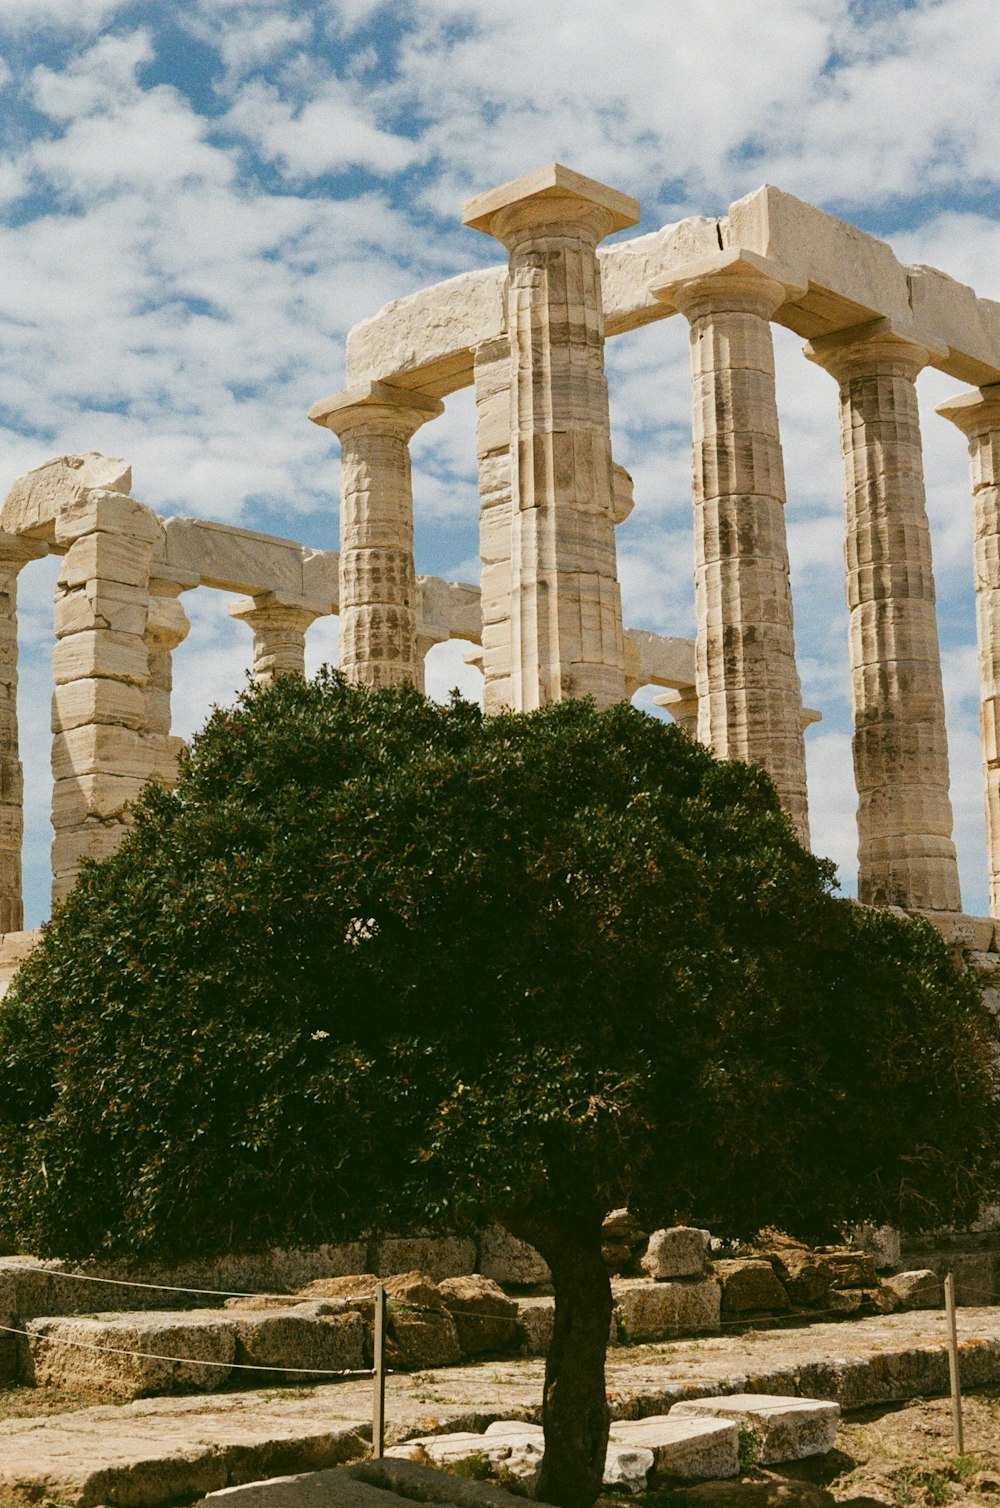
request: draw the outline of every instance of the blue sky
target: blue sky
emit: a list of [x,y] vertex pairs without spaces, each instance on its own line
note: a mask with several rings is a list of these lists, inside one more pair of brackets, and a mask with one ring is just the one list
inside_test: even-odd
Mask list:
[[[305,421],[308,404],[341,386],[345,332],[394,297],[501,256],[495,244],[459,223],[464,198],[555,158],[639,197],[645,231],[689,214],[723,214],[731,201],[767,180],[887,238],[904,260],[930,263],[1000,299],[1000,37],[994,0],[486,0],[194,0],[153,5],[129,0],[0,0],[0,484],[57,454],[94,449],[131,461],[135,495],[162,512],[205,515],[335,548],[339,483],[336,441]],[[853,885],[854,845],[836,400],[830,377],[803,360],[798,339],[776,330],[800,667],[806,702],[824,714],[808,735],[814,839]],[[626,622],[667,632],[692,632],[687,329],[672,319],[608,344],[615,457],[634,473],[637,508],[618,536]],[[930,371],[919,379],[948,702],[955,810],[966,910],[985,911],[970,514],[964,440],[932,408],[961,385]],[[472,580],[477,549],[472,399],[462,392],[414,440],[418,570]],[[53,563],[42,561],[22,574],[22,749],[27,772],[29,923],[47,914],[48,684]],[[247,628],[228,619],[224,595],[200,592],[184,598],[194,629],[176,656],[178,728],[188,733],[242,681],[249,652]],[[438,693],[457,682],[476,695],[476,679],[457,645],[434,650],[429,683]],[[335,624],[313,630],[310,661],[335,653]]]

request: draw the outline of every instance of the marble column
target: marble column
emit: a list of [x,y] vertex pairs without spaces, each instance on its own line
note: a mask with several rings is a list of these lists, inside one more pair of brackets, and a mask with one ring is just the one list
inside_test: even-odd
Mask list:
[[150,598],[145,637],[150,675],[146,687],[146,725],[145,740],[150,754],[150,778],[170,788],[176,785],[179,775],[179,762],[184,740],[171,734],[172,719],[171,702],[173,683],[173,651],[188,635],[190,624],[179,598],[179,593],[195,585],[197,581],[173,581],[160,576],[150,580]]
[[324,615],[320,606],[305,599],[269,591],[249,597],[237,599],[228,609],[229,615],[249,625],[253,632],[253,680],[260,685],[270,685],[278,676],[292,674],[303,678],[305,674],[305,634],[316,618]]
[[885,319],[811,340],[805,353],[839,381],[846,520],[846,575],[854,720],[854,767],[858,793],[859,897],[865,903],[952,912],[961,908],[949,789],[949,770],[930,540],[925,500],[916,377],[929,358],[930,348]]
[[84,858],[105,858],[118,847],[130,823],[129,805],[137,799],[151,773],[149,748],[145,739],[147,715],[149,582],[153,555],[163,551],[163,529],[155,514],[127,495],[95,490],[56,517],[56,539],[66,550],[56,588],[53,666],[52,744],[53,792],[52,896],[54,906],[72,889]]
[[511,355],[511,704],[515,710],[529,710],[562,698],[592,695],[601,707],[625,697],[624,650],[613,528],[613,487],[607,387],[604,371],[604,319],[596,246],[608,234],[637,222],[640,208],[630,197],[555,164],[470,200],[463,212],[464,223],[498,238],[509,251],[508,329]]
[[342,497],[340,531],[340,668],[348,681],[375,687],[403,684],[417,685],[419,678],[416,647],[417,600],[413,551],[413,506],[409,440],[422,424],[444,412],[440,400],[378,381],[347,390],[313,406],[309,417],[340,436],[342,455]]
[[974,574],[980,678],[980,714],[981,748],[984,772],[990,916],[1000,917],[1000,383],[962,394],[939,405],[936,411],[956,424],[968,438],[974,524]]
[[809,843],[805,755],[801,721],[801,687],[796,665],[785,519],[785,484],[775,389],[771,315],[794,291],[803,291],[790,271],[750,252],[733,250],[698,259],[652,290],[655,296],[682,312],[689,321],[693,402],[693,496],[695,529],[696,679],[699,714],[698,737],[721,757],[750,761],[767,770],[802,843]]
[[22,861],[23,822],[23,775],[19,752],[19,734],[17,714],[18,654],[17,623],[17,578],[25,563],[47,554],[47,545],[41,541],[0,532],[0,933],[23,930]]
[[474,383],[477,420],[476,443],[480,505],[480,546],[481,568],[483,706],[487,715],[513,706],[511,627],[511,527],[512,505],[511,428],[511,365],[509,337],[504,335],[477,345],[474,355]]

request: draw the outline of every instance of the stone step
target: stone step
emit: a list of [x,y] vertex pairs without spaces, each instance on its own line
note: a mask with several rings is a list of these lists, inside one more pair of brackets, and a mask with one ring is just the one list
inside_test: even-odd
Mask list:
[[699,1480],[732,1478],[740,1474],[739,1429],[736,1423],[706,1418],[678,1418],[672,1413],[633,1420],[612,1423],[610,1438],[617,1445],[649,1451],[654,1457],[648,1482],[653,1488],[672,1478]]
[[743,1393],[721,1397],[679,1402],[671,1411],[670,1417],[714,1417],[732,1421],[753,1437],[752,1456],[754,1465],[775,1464],[824,1454],[833,1448],[841,1411],[839,1405],[833,1402],[795,1397]]

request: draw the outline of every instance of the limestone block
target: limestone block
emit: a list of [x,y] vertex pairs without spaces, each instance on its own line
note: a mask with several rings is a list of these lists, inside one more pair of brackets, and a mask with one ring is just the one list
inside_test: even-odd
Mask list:
[[146,740],[131,729],[109,724],[84,724],[56,734],[52,742],[52,772],[56,781],[84,775],[98,774],[125,777],[145,782],[151,775],[154,752]]
[[182,518],[171,518],[165,521],[165,560],[168,565],[195,573],[202,584],[223,590],[254,595],[268,591],[304,596],[303,571],[303,547],[294,541],[208,521]]
[[712,1265],[713,1276],[722,1284],[722,1315],[727,1318],[754,1311],[777,1313],[787,1310],[790,1306],[788,1295],[776,1276],[771,1263],[764,1259],[739,1258],[727,1260],[716,1260]]
[[482,1231],[479,1240],[479,1272],[502,1286],[535,1286],[550,1283],[551,1275],[546,1262],[534,1248],[514,1236],[502,1226],[494,1225]]
[[58,508],[54,532],[57,543],[68,544],[85,536],[100,533],[126,536],[153,545],[160,554],[164,544],[163,525],[153,511],[127,494],[107,489],[96,489],[80,494]]
[[148,655],[140,637],[99,629],[75,633],[57,640],[52,657],[53,677],[57,685],[85,679],[108,679],[126,682],[138,686],[144,686],[148,678]]
[[[142,588],[90,580],[86,586],[66,591],[59,599],[57,633],[58,638],[97,628],[140,637],[146,633],[149,616],[149,594]],[[129,599],[113,594],[105,587],[116,588],[118,592],[129,594]]]
[[68,590],[84,586],[91,581],[116,582],[122,585],[148,587],[151,559],[151,548],[149,543],[109,533],[98,533],[85,536],[73,543],[63,558],[56,587]]
[[476,1269],[476,1246],[473,1240],[461,1237],[428,1237],[389,1237],[378,1243],[373,1255],[372,1270],[380,1277],[418,1271],[435,1281],[470,1274]]
[[446,1508],[524,1508],[524,1500],[491,1483],[465,1479],[439,1471],[421,1462],[395,1458],[384,1459],[267,1480],[240,1487],[228,1487],[203,1497],[197,1508],[400,1508],[415,1501]]
[[912,263],[907,268],[913,321],[921,331],[926,331],[949,347],[948,356],[940,359],[940,367],[960,380],[976,384],[994,382],[1000,362],[1000,343],[988,326],[982,305],[972,288],[957,281],[935,267]]
[[941,1309],[944,1303],[944,1286],[937,1274],[928,1267],[919,1267],[905,1273],[895,1273],[882,1282],[882,1287],[894,1297],[900,1309]]
[[0,526],[11,533],[53,538],[57,512],[94,487],[128,494],[132,484],[131,469],[124,460],[91,453],[56,458],[22,476],[11,487],[0,513]]
[[76,825],[91,817],[101,820],[120,817],[126,808],[137,801],[145,785],[145,779],[102,773],[89,775],[82,774],[56,781],[53,789],[52,808],[53,825],[57,830]]
[[674,1227],[653,1232],[649,1239],[647,1250],[641,1261],[642,1268],[650,1276],[658,1280],[702,1275],[708,1257],[710,1234],[707,1230],[689,1227]]
[[732,1421],[755,1436],[754,1455],[756,1465],[767,1465],[824,1454],[833,1449],[840,1416],[840,1407],[838,1403],[805,1398],[755,1394],[735,1394],[730,1396],[681,1401],[671,1409],[670,1418],[711,1417]]
[[616,1444],[649,1450],[654,1454],[654,1464],[650,1477],[650,1485],[655,1487],[671,1477],[691,1479],[730,1478],[739,1474],[739,1432],[737,1424],[723,1420],[675,1417],[673,1409],[670,1415],[659,1415],[637,1420],[612,1422],[609,1439]]
[[900,1262],[900,1232],[890,1225],[877,1226],[862,1225],[852,1233],[856,1244],[870,1254],[877,1271],[881,1272],[898,1267]]
[[920,1253],[924,1264],[942,1280],[950,1272],[954,1273],[956,1302],[960,1306],[984,1306],[994,1303],[994,1257],[990,1251],[968,1252],[945,1250]]
[[55,833],[51,847],[51,864],[54,877],[64,877],[70,882],[60,892],[60,898],[64,895],[85,859],[101,860],[113,854],[119,846],[127,830],[128,823],[123,819],[117,822],[96,816],[68,830]]
[[214,1311],[192,1311],[183,1313],[133,1313],[65,1318],[40,1318],[27,1321],[28,1381],[33,1386],[55,1386],[70,1391],[100,1387],[120,1397],[139,1397],[174,1391],[210,1391],[221,1386],[229,1377],[236,1347],[234,1324]]
[[830,1275],[830,1287],[834,1289],[873,1287],[877,1285],[877,1279],[874,1260],[870,1253],[845,1249],[817,1254],[820,1262]]
[[665,310],[648,290],[670,275],[678,267],[719,250],[718,227],[715,218],[691,217],[682,221],[666,225],[654,232],[598,249],[598,256],[601,272],[602,299],[608,336],[614,335],[663,317]]
[[354,326],[348,334],[346,346],[345,379],[348,385],[410,373],[425,373],[429,380],[422,385],[439,397],[469,384],[472,374],[472,347],[505,333],[505,267],[497,266],[459,276],[387,305],[379,314]]
[[698,1281],[651,1281],[639,1279],[619,1279],[612,1282],[613,1298],[628,1342],[662,1339],[718,1330],[721,1317],[721,1285],[713,1279]]
[[388,1316],[387,1357],[391,1364],[408,1370],[456,1364],[462,1358],[456,1326],[435,1284],[417,1271],[389,1277],[385,1283]]
[[52,709],[52,733],[59,733],[90,724],[107,725],[141,731],[146,722],[146,703],[142,685],[119,680],[88,678],[57,685],[53,696]]
[[763,1240],[757,1243],[755,1249],[772,1263],[790,1298],[797,1304],[816,1304],[825,1302],[831,1287],[833,1272],[810,1248],[786,1238],[780,1238],[774,1242]]
[[302,590],[305,597],[314,602],[328,604],[327,613],[335,614],[339,607],[339,552],[304,548],[302,558]]
[[363,1370],[365,1366],[365,1324],[360,1314],[353,1312],[315,1319],[304,1313],[272,1312],[241,1315],[233,1321],[236,1338],[235,1361],[274,1370],[256,1379],[258,1385],[279,1380],[298,1381],[304,1368],[325,1373]]
[[465,1355],[506,1350],[514,1340],[518,1315],[517,1303],[508,1298],[497,1284],[480,1274],[448,1278],[440,1282],[439,1289],[445,1304],[455,1323],[461,1348]]

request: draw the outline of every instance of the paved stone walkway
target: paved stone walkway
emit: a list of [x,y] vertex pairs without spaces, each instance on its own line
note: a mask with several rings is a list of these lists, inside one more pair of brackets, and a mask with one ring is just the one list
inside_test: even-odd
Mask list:
[[[45,1418],[0,1423],[0,1498],[50,1499],[78,1508],[157,1508],[162,1503],[269,1476],[326,1467],[362,1453],[370,1433],[371,1385],[362,1379],[322,1387],[149,1399],[121,1406],[100,1406]],[[844,1408],[947,1391],[944,1314],[927,1311],[791,1329],[767,1330],[611,1350],[608,1363],[608,1385],[614,1417],[635,1418],[666,1411],[677,1399],[723,1392],[755,1391],[835,1398]],[[391,1441],[443,1429],[480,1429],[499,1417],[538,1417],[544,1366],[540,1359],[483,1363],[390,1377],[386,1392]],[[1000,1383],[1000,1308],[959,1310],[963,1386],[968,1390]]]

